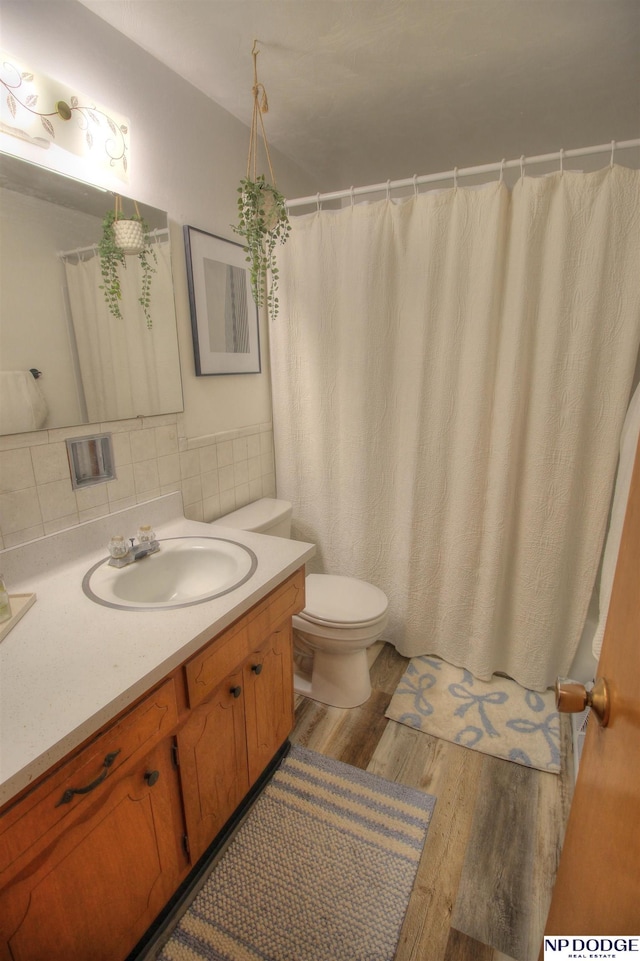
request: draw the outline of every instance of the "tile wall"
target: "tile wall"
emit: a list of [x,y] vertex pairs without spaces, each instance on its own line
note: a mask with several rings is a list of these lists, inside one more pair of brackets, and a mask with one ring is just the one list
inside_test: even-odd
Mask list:
[[[267,423],[199,438],[184,437],[182,414],[174,414],[65,429],[59,429],[0,437],[0,549],[10,547],[134,505],[165,493],[181,490],[186,517],[199,521],[210,521],[262,496],[275,496],[275,474],[272,425]],[[104,431],[112,434],[116,473],[115,480],[78,490],[72,489],[65,439]]]

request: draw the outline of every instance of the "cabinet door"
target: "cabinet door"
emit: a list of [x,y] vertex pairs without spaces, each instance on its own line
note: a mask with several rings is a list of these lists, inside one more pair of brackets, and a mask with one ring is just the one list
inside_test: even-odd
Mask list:
[[10,961],[118,961],[126,957],[169,899],[187,871],[186,860],[181,852],[182,825],[177,778],[171,759],[172,740],[168,737],[124,775],[106,780],[68,829],[20,871],[0,895],[0,940]]
[[179,765],[191,860],[194,864],[210,844],[243,799],[249,788],[247,770],[244,707],[243,675],[241,671],[229,676],[208,698],[192,711],[187,722],[178,734]]
[[244,666],[245,708],[250,786],[256,781],[290,733],[294,724],[293,663],[292,652],[292,631],[289,623],[272,633],[264,644],[254,652]]

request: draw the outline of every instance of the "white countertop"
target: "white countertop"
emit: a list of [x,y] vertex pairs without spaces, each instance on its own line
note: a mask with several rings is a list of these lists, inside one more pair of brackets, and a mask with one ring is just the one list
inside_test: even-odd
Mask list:
[[[0,644],[0,804],[4,803],[67,754],[267,594],[313,555],[315,548],[310,544],[223,528],[184,519],[179,495],[168,496],[1,553],[0,568],[7,578],[9,594],[36,592],[37,600]],[[142,523],[152,523],[159,538],[193,535],[226,537],[250,547],[259,559],[256,571],[246,583],[220,598],[187,607],[157,611],[117,610],[94,603],[82,591],[82,578],[91,566],[107,556],[106,546],[111,532],[132,535]]]

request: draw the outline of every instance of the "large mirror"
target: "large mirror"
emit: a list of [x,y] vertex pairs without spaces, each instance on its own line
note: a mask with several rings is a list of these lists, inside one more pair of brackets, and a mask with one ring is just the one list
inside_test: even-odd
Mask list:
[[[115,195],[5,154],[0,154],[0,434],[96,423],[180,411],[183,407],[169,241],[166,212],[140,204],[139,212],[149,226],[152,250],[150,295],[146,312],[141,303],[141,258],[127,255],[125,270],[119,270],[121,284],[120,319],[112,314],[105,300],[98,245],[105,215],[114,208]],[[126,212],[133,201],[122,200]]]

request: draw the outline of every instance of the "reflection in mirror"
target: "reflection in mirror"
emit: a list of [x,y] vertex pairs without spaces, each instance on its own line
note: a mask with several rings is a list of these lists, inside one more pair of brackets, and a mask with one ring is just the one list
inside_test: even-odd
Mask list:
[[[7,155],[0,155],[0,434],[95,423],[183,410],[167,220],[165,212],[140,204],[140,214],[148,224],[156,257],[152,278],[150,308],[153,325],[149,330],[140,302],[139,258],[128,256],[126,270],[120,270],[122,290],[121,319],[112,316],[105,301],[97,246],[102,235],[102,219],[114,205],[113,194]],[[30,373],[31,367],[42,373],[37,379]]]

